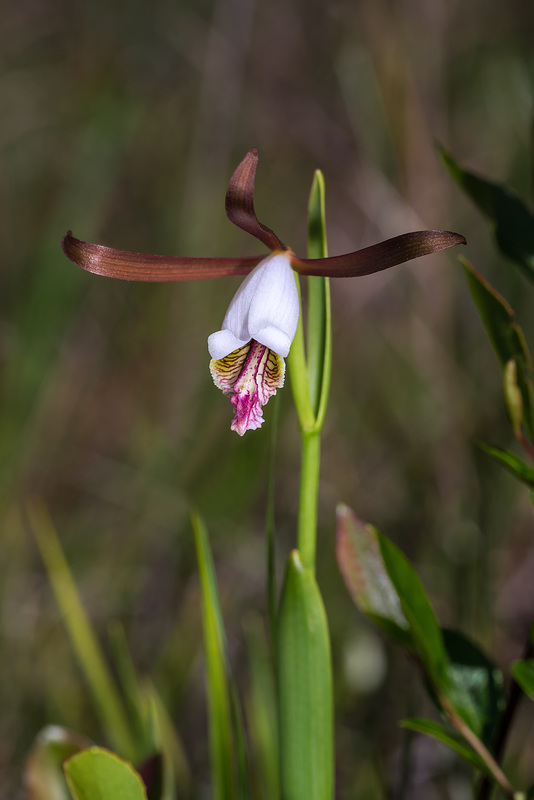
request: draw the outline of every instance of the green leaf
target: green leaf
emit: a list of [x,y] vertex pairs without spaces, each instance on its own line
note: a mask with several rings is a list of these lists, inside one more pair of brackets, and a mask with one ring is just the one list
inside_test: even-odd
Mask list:
[[64,776],[62,766],[65,759],[90,746],[91,742],[83,736],[67,729],[57,726],[47,726],[39,733],[26,761],[24,772],[24,784],[31,800],[72,800]]
[[515,680],[522,690],[534,701],[534,660],[529,659],[515,662],[512,667],[512,673]]
[[234,744],[231,693],[228,680],[225,638],[212,558],[207,532],[203,521],[195,512],[192,516],[192,523],[195,537],[202,601],[202,615],[207,676],[209,728],[212,774],[214,785],[214,797],[218,800],[229,800],[238,796],[234,763]]
[[109,669],[90,621],[85,611],[59,540],[49,517],[43,507],[33,506],[28,511],[28,521],[40,551],[74,651],[92,692],[96,707],[106,731],[115,748],[122,754],[132,760],[137,760],[137,748],[121,698]]
[[143,688],[156,750],[162,754],[163,764],[163,771],[162,780],[163,786],[160,800],[174,800],[177,794],[176,789],[179,788],[179,796],[187,796],[190,782],[190,773],[182,743],[157,691],[150,681],[146,681]]
[[64,769],[69,787],[75,800],[147,800],[145,788],[141,778],[131,765],[113,753],[102,748],[93,747],[72,757],[65,762]]
[[253,762],[255,780],[253,797],[263,800],[276,800],[280,797],[279,786],[279,761],[278,724],[275,679],[269,645],[266,637],[262,620],[258,618],[252,618],[247,625],[247,649],[249,657],[250,687],[246,705],[247,719],[247,726],[250,736],[250,749]]
[[413,731],[427,735],[443,743],[460,755],[465,760],[477,769],[486,772],[486,766],[480,757],[457,735],[440,724],[428,719],[420,718],[410,718],[402,721],[402,727]]
[[493,744],[494,735],[502,713],[505,707],[504,680],[502,673],[486,656],[478,647],[460,632],[444,629],[443,634],[449,662],[447,670],[449,681],[445,693],[451,703],[457,712],[476,735],[490,750]]
[[440,152],[444,163],[451,175],[480,210],[490,221],[494,227],[497,243],[502,253],[521,267],[527,277],[534,281],[534,217],[521,199],[502,185],[492,182],[461,167],[448,152],[440,147]]
[[304,566],[297,550],[290,554],[282,595],[278,627],[277,665],[279,697],[281,780],[281,796],[290,800],[332,800],[334,789],[333,720],[332,679],[330,647],[326,614],[313,573]]
[[402,644],[408,646],[412,644],[408,622],[402,609],[400,598],[388,574],[380,549],[378,530],[371,525],[360,520],[348,506],[339,503],[336,511],[337,519],[337,558],[339,567],[348,589],[357,607],[390,636]]
[[513,454],[505,450],[483,443],[479,443],[480,448],[503,466],[522,482],[526,484],[529,488],[534,489],[534,469]]
[[404,554],[390,541],[377,530],[378,543],[388,575],[400,599],[402,611],[408,623],[413,644],[428,674],[440,689],[446,687],[448,680],[447,672],[448,666],[448,659],[441,630],[434,611],[427,597],[418,574]]
[[[331,362],[331,331],[330,286],[328,278],[320,276],[308,276],[307,368],[311,403],[320,428],[324,420],[330,384]],[[326,258],[328,254],[326,236],[325,203],[325,190],[324,177],[320,171],[316,170],[309,199],[308,214],[308,258]]]
[[465,270],[471,294],[501,366],[504,371],[511,360],[515,362],[515,381],[522,397],[524,423],[531,437],[534,435],[534,401],[533,386],[528,374],[531,369],[531,356],[522,330],[516,322],[514,312],[508,303],[465,258],[459,258]]
[[523,398],[517,380],[517,364],[515,359],[510,359],[506,364],[503,371],[503,389],[505,404],[512,427],[516,438],[520,439],[523,420]]

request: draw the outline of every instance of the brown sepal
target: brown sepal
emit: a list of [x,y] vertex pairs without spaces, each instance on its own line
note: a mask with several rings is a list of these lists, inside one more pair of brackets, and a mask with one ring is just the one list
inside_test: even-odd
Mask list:
[[265,256],[242,258],[226,258],[178,257],[146,254],[119,250],[101,245],[85,242],[75,238],[69,231],[62,241],[63,252],[73,262],[82,268],[92,273],[123,280],[146,282],[175,282],[207,279],[227,276],[248,274]]
[[301,259],[292,255],[291,261],[293,267],[299,274],[310,275],[321,275],[331,277],[354,277],[366,275],[381,271],[415,258],[437,252],[459,244],[466,244],[465,238],[459,234],[447,231],[434,231],[430,230],[407,233],[348,254],[320,259]]
[[256,149],[252,149],[246,155],[233,174],[227,190],[225,203],[226,213],[230,221],[238,227],[257,238],[271,250],[286,250],[287,248],[272,230],[258,221],[254,208],[254,188],[255,176],[258,160],[258,154]]

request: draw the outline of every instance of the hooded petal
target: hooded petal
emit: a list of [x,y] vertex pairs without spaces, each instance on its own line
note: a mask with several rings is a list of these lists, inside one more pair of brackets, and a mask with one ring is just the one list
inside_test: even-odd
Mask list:
[[290,261],[289,253],[275,253],[263,260],[243,282],[231,302],[222,324],[222,329],[208,337],[208,348],[213,360],[221,359],[253,339],[269,348],[283,357],[287,356],[297,328],[299,309],[298,294]]

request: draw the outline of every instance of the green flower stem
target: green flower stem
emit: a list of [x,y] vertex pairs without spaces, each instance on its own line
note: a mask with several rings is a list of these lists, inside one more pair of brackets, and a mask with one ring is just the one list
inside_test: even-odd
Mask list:
[[287,359],[291,381],[291,386],[301,433],[312,431],[315,425],[315,416],[311,402],[308,381],[308,375],[305,351],[301,296],[299,278],[295,272],[295,277],[299,298],[299,318],[296,333]]
[[315,567],[317,525],[318,487],[319,483],[321,434],[320,430],[313,430],[309,432],[301,431],[301,467],[297,540],[297,546],[303,562],[314,575]]
[[[320,436],[325,416],[330,384],[331,362],[331,332],[330,289],[328,279],[323,277],[309,277],[308,282],[307,346],[306,353],[301,306],[296,334],[288,359],[293,395],[297,412],[301,437],[301,475],[297,535],[298,549],[305,565],[311,572],[315,573],[315,564],[317,529],[317,511],[320,463]],[[320,171],[316,171],[310,195],[308,233],[308,255],[313,258],[326,257],[327,251],[325,221],[325,195],[324,180]],[[297,275],[296,277],[300,303],[300,287]]]

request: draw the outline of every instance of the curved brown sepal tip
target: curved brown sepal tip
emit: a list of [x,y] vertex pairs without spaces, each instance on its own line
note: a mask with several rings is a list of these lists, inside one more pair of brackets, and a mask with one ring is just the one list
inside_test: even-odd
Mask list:
[[258,153],[256,149],[252,149],[246,155],[234,172],[229,183],[226,195],[225,208],[229,220],[239,228],[256,237],[271,250],[286,250],[287,248],[271,229],[259,222],[254,209],[254,191],[255,177],[258,160]]
[[443,250],[459,244],[466,244],[465,238],[460,234],[448,231],[434,231],[430,230],[407,233],[348,254],[320,259],[306,259],[292,258],[293,268],[302,275],[323,275],[331,277],[356,277],[375,273],[416,258]]

